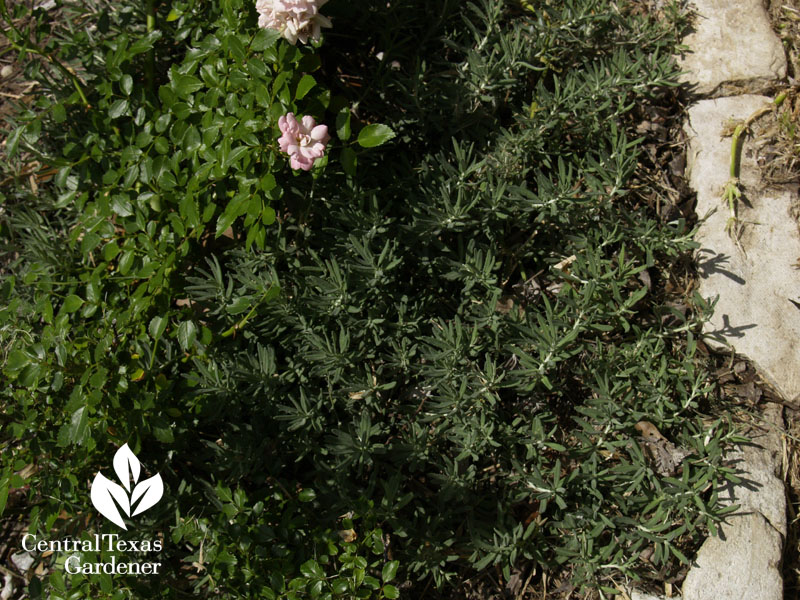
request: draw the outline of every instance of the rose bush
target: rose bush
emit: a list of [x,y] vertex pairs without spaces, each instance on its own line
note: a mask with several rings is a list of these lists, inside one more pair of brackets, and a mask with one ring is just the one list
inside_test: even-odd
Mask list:
[[[309,175],[296,179],[276,140],[284,114],[307,114],[297,125],[295,163],[309,167],[329,138],[325,125],[304,126],[350,112],[346,98],[332,96],[315,49],[290,45],[279,32],[257,27],[252,0],[175,1],[168,10],[157,11],[157,4],[125,1],[113,6],[69,2],[52,11],[17,4],[11,9],[0,0],[5,32],[31,78],[40,78],[34,102],[19,106],[6,128],[2,179],[14,182],[20,171],[37,170],[35,194],[16,184],[0,189],[0,365],[2,371],[0,456],[0,516],[17,519],[27,514],[29,531],[45,537],[120,531],[89,514],[88,482],[125,442],[164,476],[165,497],[137,521],[137,534],[170,537],[161,559],[171,566],[147,584],[115,579],[117,594],[158,597],[172,586],[204,593],[215,587],[232,596],[251,588],[263,597],[304,589],[323,590],[337,598],[395,596],[389,572],[372,587],[384,567],[380,526],[357,515],[359,539],[345,543],[336,535],[337,519],[312,522],[313,487],[276,473],[267,486],[252,487],[238,475],[220,479],[205,468],[178,473],[162,461],[171,453],[199,456],[205,443],[177,423],[193,413],[182,390],[193,356],[208,358],[220,347],[240,338],[250,317],[279,295],[274,265],[265,264],[249,282],[259,287],[258,292],[222,294],[214,315],[197,313],[187,297],[187,277],[206,271],[229,245],[252,250],[262,245],[278,214],[313,184]],[[109,578],[63,577],[63,554],[46,559],[53,572],[45,582],[33,576],[28,595],[108,597]],[[180,565],[190,556],[206,569],[207,577],[189,578]],[[39,464],[24,481],[16,472],[20,463]],[[338,170],[338,153],[315,174]],[[291,524],[269,534],[266,524],[285,521]],[[201,515],[191,514],[195,506],[211,507]]]

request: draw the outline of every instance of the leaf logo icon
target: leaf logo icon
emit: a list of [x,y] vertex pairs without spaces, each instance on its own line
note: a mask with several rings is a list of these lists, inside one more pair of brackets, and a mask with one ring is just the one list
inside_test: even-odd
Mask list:
[[163,481],[158,473],[147,479],[140,481],[141,464],[126,443],[115,454],[113,460],[114,470],[122,486],[110,480],[101,473],[97,474],[91,486],[91,501],[98,512],[123,529],[127,530],[120,509],[129,517],[135,516],[154,506],[161,498],[163,494]]

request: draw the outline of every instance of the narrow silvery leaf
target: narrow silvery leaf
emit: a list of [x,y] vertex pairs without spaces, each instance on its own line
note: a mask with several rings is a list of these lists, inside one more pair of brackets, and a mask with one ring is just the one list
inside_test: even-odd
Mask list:
[[139,483],[134,489],[131,495],[131,506],[133,506],[141,496],[141,500],[133,512],[133,516],[140,514],[154,505],[159,501],[163,494],[163,482],[160,473]]
[[113,460],[113,466],[119,480],[126,490],[130,491],[131,487],[131,477],[134,484],[138,481],[140,473],[140,462],[130,449],[126,442],[115,454]]
[[98,472],[93,482],[91,488],[91,499],[92,503],[98,512],[123,529],[127,529],[114,500],[119,504],[128,515],[130,514],[130,507],[127,494],[121,486],[111,481]]

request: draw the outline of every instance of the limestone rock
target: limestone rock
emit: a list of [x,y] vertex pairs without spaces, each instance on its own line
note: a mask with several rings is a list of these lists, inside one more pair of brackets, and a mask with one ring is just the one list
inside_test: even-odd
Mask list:
[[800,235],[797,221],[792,214],[793,193],[785,189],[761,189],[759,168],[748,154],[747,139],[742,154],[741,180],[744,187],[744,197],[739,202],[739,219],[746,225],[738,243],[729,236],[725,228],[730,214],[721,197],[729,176],[731,138],[720,135],[731,119],[743,120],[771,100],[763,96],[743,95],[698,102],[690,108],[685,129],[688,136],[687,171],[690,185],[697,193],[696,213],[702,218],[707,215],[696,237],[701,246],[695,255],[700,277],[699,292],[704,298],[719,298],[712,319],[705,325],[704,332],[708,341],[719,344],[730,344],[736,351],[749,357],[784,397],[791,400],[800,394],[800,371],[797,366],[800,355],[800,288],[800,269],[796,267],[800,254]]
[[749,84],[753,89],[773,82],[786,76],[786,58],[781,42],[772,30],[762,0],[691,0],[690,6],[696,10],[692,31],[682,42],[692,50],[679,59],[680,68],[688,72],[683,81],[696,84],[696,91],[701,94],[710,94],[722,87],[724,83]]
[[630,599],[633,600],[681,600],[681,597],[678,595],[674,595],[668,598],[668,599],[663,596],[650,594],[642,591],[634,590],[630,594]]
[[736,514],[757,512],[764,516],[773,528],[785,539],[787,531],[786,514],[786,500],[783,482],[779,477],[781,461],[782,443],[779,429],[784,428],[780,405],[771,404],[764,411],[764,422],[776,426],[764,432],[752,431],[748,433],[753,443],[741,447],[726,456],[726,462],[731,462],[737,471],[737,476],[743,480],[737,484],[730,483],[720,488],[719,499],[722,504],[736,504],[741,507]]
[[27,573],[35,561],[33,557],[27,552],[21,551],[11,555],[10,560],[20,573]]
[[728,518],[728,524],[723,524],[720,528],[721,537],[709,537],[701,547],[694,565],[687,574],[682,591],[683,600],[738,600],[747,599],[770,600],[783,600],[783,590],[781,571],[782,544],[780,537],[762,515],[756,513]]

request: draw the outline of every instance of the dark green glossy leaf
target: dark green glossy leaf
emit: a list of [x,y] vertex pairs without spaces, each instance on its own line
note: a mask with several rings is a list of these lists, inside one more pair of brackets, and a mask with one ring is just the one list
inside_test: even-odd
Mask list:
[[184,321],[179,325],[177,333],[177,338],[180,345],[184,351],[188,351],[194,344],[196,339],[197,331],[196,325],[191,321]]
[[336,115],[336,131],[337,135],[341,141],[348,141],[351,135],[351,128],[350,124],[351,120],[351,113],[349,108],[344,108]]
[[279,32],[271,29],[260,29],[254,37],[250,45],[251,49],[255,51],[263,51],[275,45],[275,44],[281,36]]
[[399,566],[399,561],[394,560],[388,562],[383,566],[382,573],[381,577],[384,583],[391,582],[395,577],[397,573]]
[[305,97],[308,93],[316,84],[316,82],[313,76],[307,74],[302,77],[298,83],[295,94],[295,99],[299,100]]
[[181,97],[185,97],[199,90],[203,87],[203,82],[195,76],[180,74],[175,74],[173,80],[173,86],[177,94]]
[[72,294],[67,297],[64,302],[62,306],[62,310],[66,313],[72,313],[76,311],[81,307],[83,303],[83,299],[76,295]]
[[151,49],[152,49],[156,41],[162,37],[162,34],[160,30],[153,30],[146,35],[135,42],[128,48],[127,53],[130,56],[134,56],[146,52]]
[[121,99],[114,102],[109,109],[108,113],[110,118],[116,119],[124,115],[128,111],[129,105],[128,100],[124,99]]
[[123,92],[126,96],[130,95],[133,89],[133,78],[128,74],[124,74],[120,81],[120,86]]

